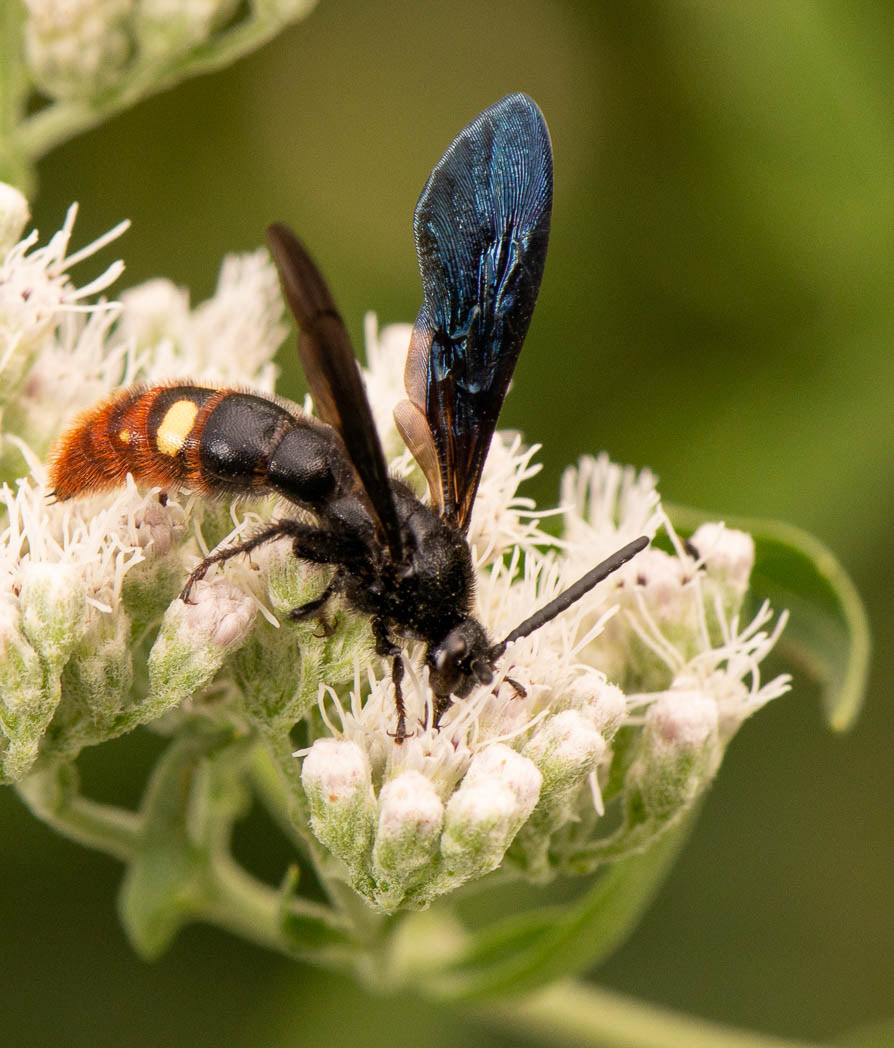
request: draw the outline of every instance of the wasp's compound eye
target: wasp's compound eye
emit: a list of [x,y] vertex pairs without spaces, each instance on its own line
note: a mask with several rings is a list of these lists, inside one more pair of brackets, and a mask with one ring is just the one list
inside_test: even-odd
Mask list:
[[457,625],[436,645],[430,651],[428,659],[431,687],[436,696],[446,698],[450,696],[465,697],[477,683],[486,683],[493,677],[489,657],[490,646],[483,629],[475,619],[467,619]]

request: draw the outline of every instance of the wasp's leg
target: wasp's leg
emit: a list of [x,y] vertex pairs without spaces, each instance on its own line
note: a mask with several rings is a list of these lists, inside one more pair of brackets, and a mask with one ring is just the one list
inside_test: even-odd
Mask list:
[[441,718],[453,704],[453,700],[451,696],[434,696],[434,705],[433,726],[435,730],[439,730]]
[[223,563],[235,556],[248,553],[266,543],[282,537],[294,535],[294,527],[300,522],[284,520],[269,525],[243,542],[217,551],[204,558],[189,576],[179,598],[186,603],[194,603],[189,599],[195,583],[203,579],[208,571],[213,565]]
[[289,613],[289,618],[294,621],[298,621],[312,615],[318,611],[326,604],[328,600],[342,589],[344,578],[344,573],[337,570],[324,590],[319,596],[301,605],[291,609]]
[[379,656],[392,658],[392,681],[394,688],[394,696],[397,715],[397,723],[395,733],[389,733],[399,745],[412,734],[406,732],[406,711],[402,693],[402,682],[404,675],[404,666],[400,648],[392,639],[385,620],[378,616],[374,616],[371,621],[372,628],[376,643],[376,652]]
[[228,560],[237,555],[248,553],[266,543],[282,537],[294,538],[293,551],[297,557],[316,563],[342,563],[357,555],[356,545],[340,534],[295,520],[284,519],[269,525],[243,542],[217,551],[204,559],[190,575],[179,597],[186,603],[190,603],[190,593],[195,583],[203,578],[211,566]]

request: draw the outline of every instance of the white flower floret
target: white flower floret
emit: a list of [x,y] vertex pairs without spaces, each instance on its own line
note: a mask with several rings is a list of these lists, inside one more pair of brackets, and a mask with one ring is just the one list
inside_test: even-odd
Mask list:
[[636,471],[631,467],[614,465],[604,453],[596,457],[584,456],[575,467],[564,470],[561,483],[561,503],[564,513],[563,539],[569,551],[569,558],[588,564],[603,551],[607,555],[639,535],[653,536],[664,519],[660,509],[655,475],[646,469]]
[[364,338],[366,361],[364,372],[364,381],[376,425],[388,461],[398,459],[405,469],[409,471],[411,459],[405,459],[407,451],[398,433],[393,416],[393,407],[406,396],[403,383],[404,369],[413,325],[398,323],[379,328],[376,313],[368,312],[364,318]]
[[7,486],[0,489],[0,506],[5,510],[6,528],[0,536],[0,549],[5,550],[10,573],[19,580],[36,565],[42,571],[54,571],[58,567],[60,575],[77,575],[83,586],[87,606],[101,612],[109,612],[120,600],[123,581],[128,571],[144,559],[143,545],[138,536],[138,518],[147,502],[155,500],[152,495],[140,494],[132,484],[110,501],[84,503],[48,504],[44,485],[23,478],[14,495]]

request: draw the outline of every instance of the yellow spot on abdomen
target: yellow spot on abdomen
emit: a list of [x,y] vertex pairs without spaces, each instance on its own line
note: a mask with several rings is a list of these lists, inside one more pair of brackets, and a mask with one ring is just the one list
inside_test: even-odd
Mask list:
[[125,429],[118,432],[118,437],[119,441],[125,444],[129,444],[131,435],[130,430]]
[[182,447],[193,426],[195,418],[198,412],[198,405],[190,400],[182,400],[176,402],[169,408],[157,430],[155,437],[156,448],[160,453],[172,456],[176,455]]

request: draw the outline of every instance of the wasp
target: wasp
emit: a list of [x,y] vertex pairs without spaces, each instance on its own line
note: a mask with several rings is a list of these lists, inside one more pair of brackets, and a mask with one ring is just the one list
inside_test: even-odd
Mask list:
[[273,540],[287,537],[295,557],[335,569],[320,595],[290,613],[294,621],[319,613],[337,595],[370,619],[377,654],[391,660],[399,743],[408,736],[401,686],[404,670],[400,640],[423,641],[435,726],[452,702],[493,681],[495,668],[509,644],[549,622],[649,543],[643,536],[618,551],[495,643],[474,614],[474,569],[466,535],[482,471],[508,385],[530,323],[541,282],[549,236],[553,184],[551,143],[543,116],[532,98],[517,92],[491,105],[459,133],[429,176],[415,209],[414,233],[424,298],[411,337],[405,371],[406,399],[395,407],[395,420],[429,487],[427,503],[389,473],[349,335],[325,279],[300,241],[281,223],[266,232],[285,298],[299,326],[298,351],[315,406],[315,418],[262,395],[174,382],[123,389],[79,418],[51,453],[50,479],[57,500],[114,488],[130,473],[136,481],[215,496],[278,495],[311,514],[312,520],[283,517],[241,542],[212,552],[192,571],[179,597],[188,603],[193,586],[212,567]]

